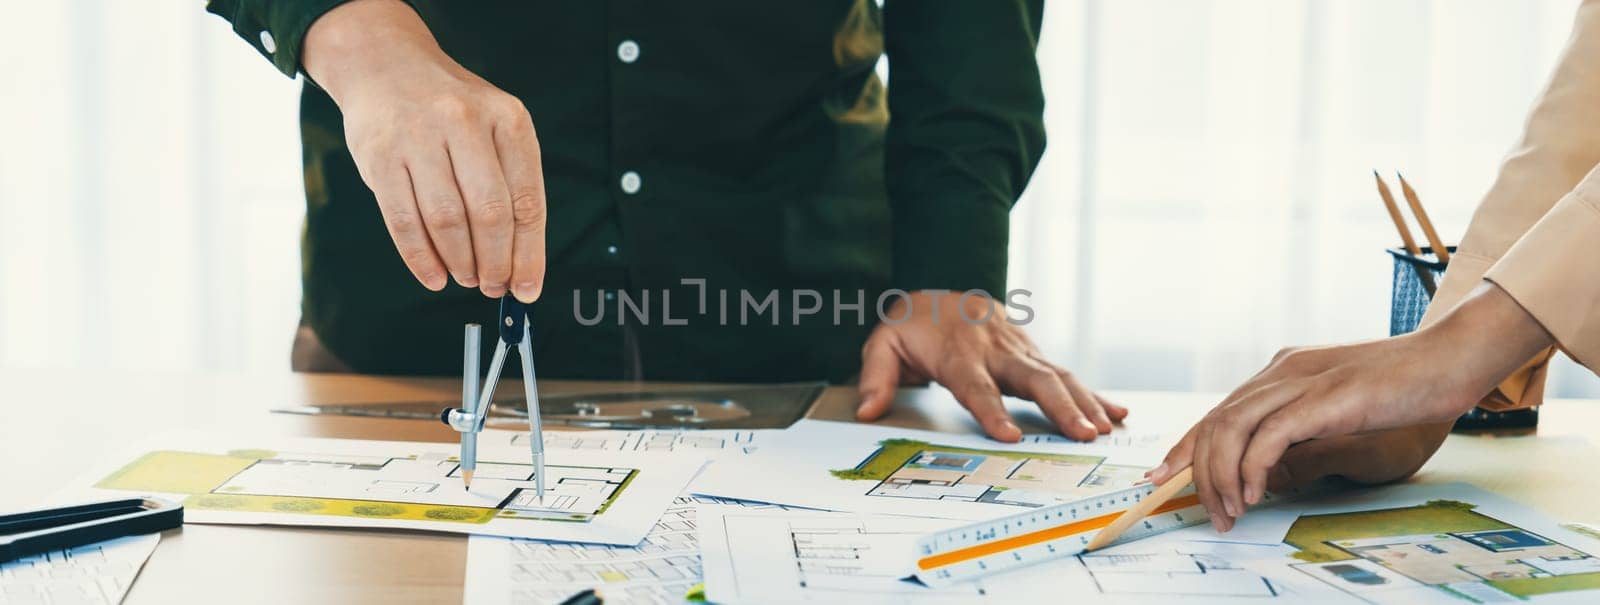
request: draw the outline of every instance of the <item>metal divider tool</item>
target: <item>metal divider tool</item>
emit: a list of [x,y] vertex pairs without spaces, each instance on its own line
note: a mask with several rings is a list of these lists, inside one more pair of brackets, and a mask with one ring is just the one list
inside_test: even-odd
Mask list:
[[[927,586],[942,587],[1038,563],[1081,554],[1098,532],[1157,489],[1147,484],[932,533],[919,539],[916,545],[916,577]],[[1128,529],[1114,544],[1118,544],[1201,523],[1209,519],[1190,486]]]
[[531,323],[527,318],[527,306],[508,295],[501,299],[498,325],[499,339],[480,389],[478,383],[480,325],[468,323],[465,328],[465,340],[462,408],[446,408],[441,415],[442,422],[461,433],[460,463],[465,486],[469,487],[477,462],[477,435],[485,425],[496,384],[500,378],[509,347],[516,346],[521,363],[530,425],[530,445],[534,479],[539,503],[543,502],[545,491],[544,443],[542,437],[542,425],[531,341]]

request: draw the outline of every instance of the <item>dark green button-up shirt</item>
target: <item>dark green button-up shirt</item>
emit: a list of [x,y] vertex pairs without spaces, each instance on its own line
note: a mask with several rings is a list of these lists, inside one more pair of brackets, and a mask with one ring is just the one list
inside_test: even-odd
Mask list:
[[[876,320],[878,296],[888,289],[1003,290],[1009,213],[1043,151],[1042,94],[1034,55],[1043,0],[890,0],[881,11],[873,0],[513,1],[410,0],[448,55],[525,103],[539,132],[548,198],[548,271],[544,296],[531,308],[540,373],[548,377],[752,381],[847,378],[859,368],[859,348]],[[329,350],[359,372],[439,374],[459,372],[461,323],[493,320],[496,303],[460,286],[429,293],[405,269],[345,145],[340,111],[322,89],[305,86],[300,109],[308,212],[303,239],[303,316]],[[344,0],[209,0],[208,9],[232,21],[235,31],[288,76],[299,73],[301,42],[312,21]],[[892,73],[886,88],[873,69],[885,53]]]

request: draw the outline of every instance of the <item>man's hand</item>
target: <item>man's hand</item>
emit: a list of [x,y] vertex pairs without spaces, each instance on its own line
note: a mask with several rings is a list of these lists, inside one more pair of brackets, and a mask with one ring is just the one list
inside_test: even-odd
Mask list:
[[1274,484],[1297,483],[1335,473],[1360,481],[1385,481],[1410,475],[1437,447],[1449,422],[1472,407],[1497,384],[1552,341],[1548,333],[1504,291],[1487,282],[1437,323],[1412,334],[1355,344],[1282,350],[1266,368],[1234,391],[1189,432],[1149,476],[1154,483],[1162,483],[1186,466],[1193,466],[1196,491],[1219,532],[1227,529]]
[[546,206],[539,146],[529,113],[520,101],[460,66],[442,51],[418,15],[401,0],[353,0],[328,12],[313,24],[306,36],[302,56],[306,72],[333,97],[344,115],[346,140],[364,182],[373,190],[389,231],[405,264],[426,288],[437,291],[446,286],[447,274],[462,286],[479,288],[488,297],[501,297],[509,290],[524,303],[539,298],[544,279]]
[[1086,441],[1108,432],[1129,413],[1127,409],[1107,402],[1081,384],[1071,373],[1047,361],[1021,329],[1007,321],[1004,306],[990,297],[920,291],[900,299],[887,315],[887,321],[879,325],[865,343],[859,387],[862,399],[857,412],[858,419],[871,422],[890,410],[897,386],[934,380],[948,388],[979,422],[990,437],[1005,442],[1018,442],[1022,434],[1002,405],[1001,393],[1032,399],[1065,436]]

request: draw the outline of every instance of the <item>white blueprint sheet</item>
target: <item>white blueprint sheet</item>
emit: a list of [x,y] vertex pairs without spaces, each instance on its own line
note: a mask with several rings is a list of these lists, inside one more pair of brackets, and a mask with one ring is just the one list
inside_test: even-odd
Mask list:
[[700,548],[697,540],[696,504],[719,504],[751,510],[779,508],[771,505],[684,495],[679,498],[640,545],[633,547],[609,546],[475,536],[469,542],[465,595],[466,605],[532,604],[553,603],[591,587],[600,590],[606,603],[637,604],[682,603],[687,590],[702,581]]
[[1093,443],[1059,442],[1004,444],[980,436],[931,432],[863,424],[802,420],[783,432],[765,437],[760,447],[748,455],[720,460],[695,479],[690,488],[698,494],[827,510],[973,520],[982,520],[1131,486],[1143,478],[1143,471],[1161,462],[1165,447],[1122,447]]
[[915,541],[923,534],[960,524],[949,520],[830,512],[742,510],[734,507],[701,506],[698,513],[708,601],[721,604],[849,603],[862,604],[1009,602],[1027,593],[1011,577],[1000,583],[983,581],[936,591],[907,579]]
[[[693,496],[684,492],[669,508],[642,543],[635,546],[607,546],[474,536],[469,543],[465,601],[469,605],[557,602],[584,589],[599,588],[607,603],[681,603],[687,590],[701,581],[700,551],[697,541],[695,510],[696,503],[720,503],[749,508],[778,508],[767,504]],[[651,452],[691,452],[717,460],[744,455],[754,450],[773,430],[715,430],[693,431],[640,430],[634,431],[546,431],[547,450]],[[526,433],[485,431],[489,438],[517,446],[525,445]]]
[[699,519],[708,598],[729,603],[844,602],[965,602],[993,596],[1019,601],[1081,596],[1085,601],[1120,603],[1321,603],[1600,603],[1600,540],[1565,529],[1533,510],[1466,484],[1394,486],[1283,504],[1299,518],[1279,544],[1227,542],[1208,538],[1203,530],[1180,530],[1079,556],[1047,562],[937,592],[904,580],[915,556],[910,545],[918,533],[948,522],[890,516],[702,507]]

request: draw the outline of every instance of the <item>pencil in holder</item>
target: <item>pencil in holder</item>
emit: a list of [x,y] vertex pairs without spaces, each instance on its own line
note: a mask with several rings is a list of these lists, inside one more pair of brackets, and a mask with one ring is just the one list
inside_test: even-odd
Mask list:
[[[1390,325],[1390,335],[1395,336],[1416,331],[1437,287],[1442,280],[1448,265],[1435,258],[1430,247],[1422,247],[1420,255],[1413,255],[1403,249],[1397,248],[1386,250],[1393,257],[1393,268]],[[1468,431],[1530,428],[1537,425],[1538,411],[1536,407],[1502,412],[1492,412],[1475,407],[1459,418],[1453,427],[1453,431]],[[1447,247],[1448,252],[1455,253],[1456,247]]]
[[[1393,271],[1390,324],[1390,337],[1416,331],[1447,266],[1435,258],[1430,247],[1422,247],[1420,256],[1411,254],[1400,247],[1386,250],[1393,258]],[[1455,248],[1450,246],[1449,251],[1454,252]]]

